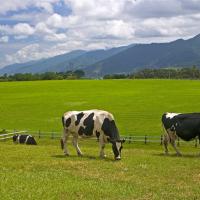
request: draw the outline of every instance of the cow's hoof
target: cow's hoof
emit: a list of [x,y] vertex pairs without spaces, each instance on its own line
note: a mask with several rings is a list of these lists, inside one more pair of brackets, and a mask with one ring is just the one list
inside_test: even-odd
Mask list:
[[179,157],[181,157],[183,155],[179,153],[175,154]]
[[64,153],[65,156],[69,156],[69,153]]
[[121,157],[115,157],[115,160],[121,160]]
[[104,155],[100,155],[101,160],[102,159],[104,159],[108,156]]
[[83,154],[78,152],[77,154],[79,157],[83,157]]

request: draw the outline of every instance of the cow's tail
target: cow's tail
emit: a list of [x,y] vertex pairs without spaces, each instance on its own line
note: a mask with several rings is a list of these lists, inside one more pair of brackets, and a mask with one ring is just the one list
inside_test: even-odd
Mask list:
[[64,116],[62,116],[62,122],[64,128]]
[[61,149],[64,149],[64,143],[62,138],[60,139]]

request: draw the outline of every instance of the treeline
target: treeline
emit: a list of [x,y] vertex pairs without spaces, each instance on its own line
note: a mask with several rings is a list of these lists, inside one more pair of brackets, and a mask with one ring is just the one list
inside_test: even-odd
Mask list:
[[187,68],[170,68],[152,69],[143,69],[133,73],[129,74],[118,74],[106,75],[102,78],[107,79],[200,79],[200,69],[194,66],[195,67]]
[[8,81],[26,81],[43,80],[59,80],[68,79],[70,80],[75,79],[79,79],[85,76],[85,75],[84,71],[80,70],[74,70],[76,71],[58,72],[47,72],[39,74],[39,73],[34,74],[30,73],[18,73],[13,75],[9,75],[5,74],[2,76],[0,76],[0,80],[1,82]]

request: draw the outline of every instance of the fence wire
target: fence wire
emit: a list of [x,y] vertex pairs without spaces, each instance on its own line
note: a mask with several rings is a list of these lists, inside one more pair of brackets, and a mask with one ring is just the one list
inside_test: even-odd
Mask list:
[[[36,131],[31,131],[25,130],[21,131],[17,130],[4,130],[4,133],[0,134],[0,141],[4,141],[10,139],[16,134],[29,134],[35,137],[40,138],[56,139],[60,139],[64,133],[60,132],[53,131],[49,132],[41,131],[42,130]],[[154,144],[156,143],[162,145],[163,143],[163,135],[156,135],[158,136],[152,135],[135,135],[132,134],[128,135],[121,135],[121,138],[123,138],[127,141],[125,142],[131,144],[131,143],[140,142],[145,144],[154,143]],[[197,138],[194,139],[194,140],[189,143],[193,143],[196,148],[200,143],[200,140]],[[180,146],[180,144],[182,144],[186,143],[185,141],[181,140],[178,137],[177,141],[177,145]],[[93,137],[79,137],[82,139],[97,140],[97,138]]]

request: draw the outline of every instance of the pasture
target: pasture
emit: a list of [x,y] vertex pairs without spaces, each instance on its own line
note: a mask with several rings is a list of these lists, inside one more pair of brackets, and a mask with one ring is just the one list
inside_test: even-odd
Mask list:
[[111,145],[106,145],[107,159],[101,160],[98,156],[98,144],[93,141],[81,141],[80,146],[85,155],[84,157],[77,157],[74,149],[70,146],[71,157],[64,157],[60,149],[58,140],[49,140],[39,139],[39,146],[13,145],[11,141],[3,142],[0,143],[1,160],[0,163],[0,189],[1,199],[11,200],[16,199],[51,199],[55,200],[74,199],[83,199],[87,200],[94,199],[114,199],[112,200],[121,199],[158,200],[162,199],[167,200],[191,200],[195,200],[199,199],[200,176],[200,159],[197,148],[185,145],[181,149],[184,153],[184,157],[176,157],[173,152],[170,156],[163,156],[160,145],[126,144],[122,152],[122,161],[113,161],[113,155],[111,151]]
[[118,126],[121,134],[126,135],[130,134],[141,135],[161,135],[161,130],[160,119],[163,112],[169,111],[172,112],[187,112],[200,111],[200,81],[178,80],[91,80],[73,80],[71,81],[46,81],[24,82],[16,82],[0,83],[0,129],[8,129],[31,130],[36,131],[40,130],[47,131],[61,131],[61,117],[64,112],[69,110],[102,109],[107,110],[114,114]]
[[[170,146],[170,156],[163,156],[163,149],[159,144],[125,143],[121,161],[114,161],[110,143],[106,145],[107,158],[103,160],[98,158],[99,150],[97,142],[93,140],[80,141],[80,146],[85,156],[77,157],[74,149],[70,143],[69,148],[72,155],[64,158],[58,139],[37,139],[38,146],[14,145],[11,140],[0,142],[0,199],[100,199],[111,199],[168,200],[199,199],[200,175],[200,162],[199,149],[190,144],[181,145],[180,149],[184,156],[178,158]],[[66,110],[104,109],[113,113],[121,134],[126,135],[161,135],[160,117],[164,111],[177,112],[200,112],[200,81],[178,80],[79,80],[77,81],[45,81],[0,83],[0,128],[26,130],[61,131],[61,116]]]

